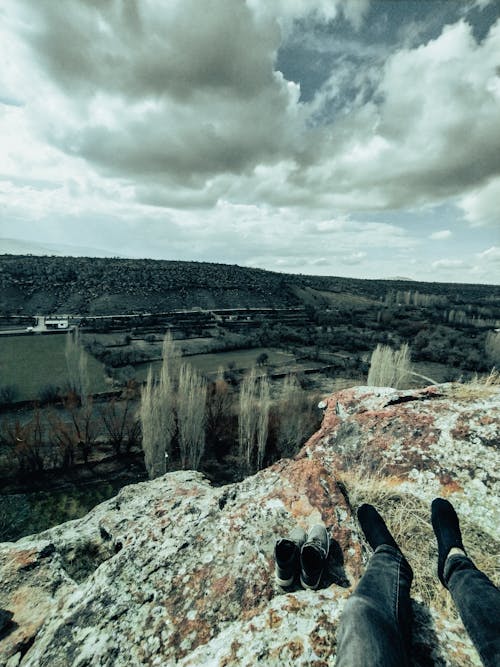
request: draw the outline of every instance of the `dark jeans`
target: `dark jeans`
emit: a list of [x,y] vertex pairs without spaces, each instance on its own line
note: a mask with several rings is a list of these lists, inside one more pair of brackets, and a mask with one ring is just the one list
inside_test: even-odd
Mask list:
[[487,576],[477,569],[471,560],[463,555],[452,555],[447,558],[444,569],[444,578],[465,627],[472,641],[476,648],[485,667],[498,667],[500,663],[500,590],[489,580]]
[[413,574],[410,566],[400,551],[388,545],[381,545],[376,549],[358,586],[345,605],[337,634],[337,654],[336,667],[407,667],[409,663],[408,651],[411,639],[411,615],[410,590]]
[[[382,545],[376,549],[355,591],[346,603],[338,629],[336,667],[407,667],[410,663],[409,652],[411,644],[411,617],[410,588],[412,580],[412,570],[401,552],[387,545]],[[444,577],[464,624],[478,652],[485,667],[498,667],[500,663],[500,592],[483,573],[476,568],[470,559],[462,555],[449,556],[445,564]]]

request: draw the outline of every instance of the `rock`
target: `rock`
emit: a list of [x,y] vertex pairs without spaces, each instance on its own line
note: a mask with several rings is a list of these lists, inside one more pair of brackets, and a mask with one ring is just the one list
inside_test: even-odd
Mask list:
[[[12,622],[0,637],[0,663],[25,667],[178,665],[182,667],[205,665],[333,665],[336,629],[345,601],[362,574],[367,557],[346,491],[338,480],[344,471],[366,463],[382,469],[397,490],[428,503],[437,494],[451,498],[460,513],[467,513],[497,540],[498,470],[499,388],[470,396],[452,384],[413,392],[359,388],[339,392],[328,399],[322,426],[294,460],[283,460],[240,483],[215,488],[198,472],[174,472],[156,480],[125,487],[117,496],[93,509],[86,517],[0,547],[0,608],[13,612]],[[273,549],[276,538],[284,535],[298,522],[305,527],[322,520],[334,541],[321,591],[281,590],[273,582]],[[460,621],[415,601],[414,650],[421,664],[481,665]],[[469,453],[473,459],[461,465]]]

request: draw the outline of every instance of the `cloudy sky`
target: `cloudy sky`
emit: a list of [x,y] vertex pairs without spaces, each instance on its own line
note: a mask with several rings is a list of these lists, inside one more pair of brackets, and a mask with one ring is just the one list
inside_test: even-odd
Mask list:
[[500,2],[489,0],[1,0],[0,9],[0,252],[26,251],[216,261],[290,272],[375,278],[399,276],[423,280],[500,283]]

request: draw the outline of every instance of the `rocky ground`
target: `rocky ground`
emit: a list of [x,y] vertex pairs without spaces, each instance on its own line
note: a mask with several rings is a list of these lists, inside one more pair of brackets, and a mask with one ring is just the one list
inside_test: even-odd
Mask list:
[[[358,472],[360,478],[372,475],[377,483],[389,485],[401,504],[415,502],[428,504],[437,495],[449,497],[469,525],[477,526],[492,544],[498,545],[500,387],[442,385],[417,391],[359,388],[340,391],[329,398],[321,429],[309,441],[294,460],[283,460],[240,483],[215,488],[197,472],[175,472],[153,481],[127,486],[115,497],[92,510],[86,517],[0,547],[0,664],[10,667],[116,666],[163,665],[227,667],[231,665],[333,665],[335,661],[335,633],[343,605],[361,575],[369,554],[355,519],[355,507],[345,483],[346,475]],[[320,520],[326,523],[333,541],[328,566],[319,591],[281,590],[273,581],[273,549],[275,541],[298,523],[306,527]],[[412,651],[415,665],[481,665],[459,619],[415,597],[415,628]],[[413,553],[407,553],[411,564],[415,566]]]

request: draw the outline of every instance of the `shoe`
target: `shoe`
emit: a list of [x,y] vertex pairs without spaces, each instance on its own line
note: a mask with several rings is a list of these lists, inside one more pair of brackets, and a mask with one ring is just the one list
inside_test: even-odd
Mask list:
[[307,589],[317,589],[327,560],[330,542],[328,534],[325,526],[321,524],[317,524],[311,528],[308,532],[306,540],[302,547],[300,558],[301,563],[300,574],[300,580],[303,587]]
[[443,585],[446,586],[444,579],[444,568],[445,562],[449,553],[452,548],[458,548],[465,552],[462,540],[458,517],[451,503],[445,499],[437,498],[433,500],[431,507],[431,519],[438,546],[438,576]]
[[306,539],[306,534],[303,528],[298,526],[285,538],[279,539],[276,543],[274,552],[275,558],[275,578],[279,586],[284,587],[291,586],[299,569],[300,550]]
[[358,508],[357,513],[358,520],[365,536],[372,549],[375,551],[378,546],[384,545],[388,545],[398,549],[399,548],[392,535],[388,529],[383,519],[374,506],[367,504],[363,504]]

